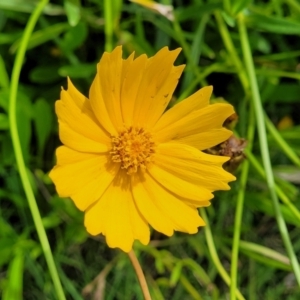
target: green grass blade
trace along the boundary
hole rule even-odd
[[[36,7],[28,21],[16,56],[12,73],[9,106],[9,116],[11,135],[16,159],[18,168],[23,186],[37,231],[44,253],[53,282],[56,293],[59,300],[64,300],[65,296],[61,285],[50,247],[45,230],[43,226],[41,218],[34,195],[26,169],[23,156],[17,127],[16,110],[16,103],[20,72],[22,67],[27,46],[35,25],[45,6],[48,2],[48,0],[42,0]]]
[[[251,49],[249,43],[247,30],[245,24],[244,15],[240,14],[238,18],[239,31],[242,49],[245,61],[245,63],[251,85],[252,97],[256,118],[261,151],[262,155],[264,168],[266,172],[266,179],[276,216],[277,223],[282,237],[282,239],[291,262],[298,285],[300,286],[300,272],[299,263],[295,254],[293,248],[287,229],[285,222],[283,218],[279,207],[279,203],[275,189],[275,182],[271,164],[264,120],[264,115],[255,71]]]

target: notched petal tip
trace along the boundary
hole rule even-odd
[[[210,99],[211,96],[213,91],[213,86],[211,85],[207,86],[206,86],[200,89],[199,92],[201,93],[200,96],[200,97],[204,97]],[[202,94],[201,92],[202,90]]]
[[[173,55],[177,57],[182,50],[182,48],[180,47],[177,48],[173,50],[171,50],[167,49],[172,53],[173,53],[175,54]]]
[[[109,241],[109,240],[106,236],[106,242],[109,247],[115,249],[115,248],[119,248],[120,249],[126,253],[128,253],[132,250],[133,242],[133,241],[129,243],[126,243],[125,240],[122,240],[122,243],[115,244],[114,242]],[[126,239],[125,236],[124,239]]]
[[[172,60],[172,64],[175,61],[179,54],[182,50],[182,48],[180,47],[173,50],[170,50],[168,46],[166,46],[162,48],[153,56],[149,58],[152,59],[154,59],[160,57],[164,57],[165,54],[168,54],[168,60],[169,58],[171,62]]]

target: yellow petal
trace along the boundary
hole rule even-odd
[[[51,171],[49,175],[55,184],[58,194],[62,197],[72,197],[75,203],[79,209],[83,210],[99,198],[116,175],[116,174],[120,165],[116,164],[111,165],[107,163],[108,159],[106,155],[92,154],[88,154],[75,151],[65,146],[62,146],[57,149],[57,165]],[[84,189],[86,192],[86,198],[83,194],[79,199],[78,193],[80,195]],[[90,190],[89,192],[86,187],[92,188],[95,194],[92,195]],[[96,185],[90,186],[92,181]]]
[[[82,135],[76,131],[75,131],[66,124],[60,121],[59,122],[59,137],[63,144],[75,150],[82,152],[98,153],[102,153],[107,152],[110,148],[109,146],[90,139],[83,135]]]
[[[89,182],[80,189],[75,192],[70,196],[73,201],[78,208],[83,211],[87,209],[91,204],[100,199],[107,188],[111,183],[118,173],[120,165],[115,163],[106,163],[105,166],[106,170],[100,173],[97,177],[91,178]]]
[[[96,150],[90,152],[103,152],[107,151],[110,143],[110,139],[107,134],[97,121],[91,109],[89,100],[77,91],[69,79],[68,84],[68,90],[62,90],[61,95],[61,100],[56,101],[56,111],[59,122],[59,131],[62,142],[73,149],[84,151],[84,145],[79,145],[80,150],[75,144],[82,143],[93,144]],[[72,141],[74,135],[80,139],[76,142]],[[88,152],[89,147],[86,147]]]
[[[223,142],[228,139],[232,135],[232,131],[228,130],[224,128],[220,128],[216,129],[212,129],[208,131],[197,134],[187,136],[171,141],[172,142],[185,144],[196,148],[199,150],[204,150],[215,146]]]
[[[196,208],[188,205],[180,200],[173,194],[164,188],[162,182],[159,183],[150,176],[149,174],[145,173],[144,176],[143,187],[147,192],[149,196],[161,212],[165,216],[161,222],[165,222],[168,226],[172,226],[174,230],[185,232],[192,234],[197,232],[199,226],[204,226],[205,224],[203,220],[200,217]],[[135,197],[135,201],[137,201],[137,197]]]
[[[153,195],[149,193],[145,187],[145,181],[144,176],[140,171],[138,173],[132,176],[132,190],[135,203],[139,211],[151,226],[156,230],[168,236],[173,235],[173,227],[170,220],[159,208],[157,202],[161,201],[151,196]]]
[[[216,156],[207,154],[187,145],[171,143],[166,143],[164,144],[160,144],[157,148],[157,152],[155,156],[155,163],[159,168],[177,177],[182,179],[182,181],[192,183],[209,191],[222,190],[229,190],[230,186],[226,183],[235,180],[234,176],[222,168],[222,164],[228,160],[228,157]],[[162,186],[163,182],[161,182]]]
[[[158,182],[160,182],[162,186],[177,196],[184,198],[190,199],[196,201],[207,201],[213,198],[213,194],[209,190],[202,186],[199,186],[184,179],[185,178],[178,177],[178,174],[174,174],[174,173],[162,168],[155,163],[150,167],[148,171],[151,176]]]
[[[130,185],[130,179],[124,171],[120,171],[118,175],[97,203],[88,208],[85,214],[85,225],[87,230],[90,234],[95,235],[102,233],[106,236],[106,240],[109,247],[113,248],[117,247],[128,253],[132,248],[132,245],[135,239],[139,239],[144,244],[149,243],[150,233],[149,227],[134,205]]]
[[[59,165],[64,165],[76,163],[82,161],[89,159],[95,158],[97,155],[94,154],[96,153],[85,153],[79,152],[70,148],[66,146],[59,146],[56,150],[56,164]]]
[[[156,132],[154,129],[155,135],[155,140],[160,143],[165,142],[172,140],[178,140],[185,137],[192,135],[198,134],[202,132],[207,132],[213,129],[221,128],[224,122],[228,117],[234,113],[234,109],[231,105],[222,103],[216,103],[218,104],[209,105],[204,108],[191,113],[185,117]]]
[[[152,128],[161,116],[165,110],[171,99],[174,91],[177,85],[179,79],[185,67],[186,66],[182,65],[177,67],[173,67],[172,71],[171,71],[169,76],[163,85],[156,94],[150,106],[147,114],[146,115],[145,123],[148,128]]]
[[[133,115],[135,104],[137,100],[137,94],[141,81],[143,77],[144,70],[148,59],[146,55],[141,55],[133,61],[129,67],[128,66],[127,72],[124,78],[121,95],[121,106],[123,118],[124,123],[128,126],[133,126]]]
[[[167,47],[164,47],[154,56],[149,59],[143,73],[142,77],[136,97],[136,100],[133,117],[134,124],[138,124],[141,126],[145,125],[147,128],[148,122],[152,122],[150,118],[159,118],[165,109],[171,98],[173,91],[176,87],[179,75],[182,71],[183,67],[174,67],[173,64],[181,49],[177,49],[173,51],[169,51]],[[150,116],[149,111],[154,112],[154,117]],[[166,86],[171,90],[166,92]]]
[[[143,215],[139,212],[138,208],[137,208],[133,199],[132,190],[130,196],[130,200],[128,203],[129,216],[131,223],[132,228],[134,237],[135,239],[140,241],[142,244],[146,245],[149,243],[150,239],[150,231],[148,223],[145,219]]]
[[[192,112],[203,108],[209,105],[209,100],[211,96],[213,90],[212,86],[208,86],[201,89],[176,105],[164,113],[155,125],[154,127],[154,131],[158,132],[164,128],[176,122],[186,116]]]
[[[89,97],[91,102],[91,105],[96,116],[102,126],[112,135],[116,135],[118,128],[123,126],[123,122],[121,113],[120,98],[122,69],[123,65],[122,54],[122,47],[120,46],[115,48],[112,53],[104,53],[97,67],[97,73],[90,89]]]
[[[122,46],[117,47],[110,53],[105,52],[102,57],[97,67],[97,75],[99,79],[99,83],[100,91],[106,107],[108,113],[113,125],[117,128],[122,127],[123,125],[120,102],[121,82],[122,68],[123,64],[122,53]]]
[[[121,85],[121,89],[122,89],[125,79],[130,72],[132,64],[134,60],[135,52],[132,52],[128,58],[123,60],[122,67],[121,80],[120,78]],[[120,95],[122,98],[122,91]]]

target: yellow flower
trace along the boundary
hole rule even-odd
[[[68,90],[62,90],[60,99],[56,103],[56,109],[59,125],[59,136],[64,145],[57,148],[57,164],[50,173],[59,195],[63,197],[70,197],[78,208],[85,212],[85,227],[91,235],[104,234],[109,247],[118,247],[127,252],[131,250],[134,240],[138,240],[145,245],[149,243],[150,235],[149,225],[158,231],[168,236],[173,235],[174,230],[193,234],[198,231],[198,227],[206,225],[197,212],[198,207],[208,206],[215,190],[227,190],[231,188],[226,184],[236,178],[222,169],[222,165],[228,158],[206,154],[200,151],[222,142],[231,136],[232,132],[222,127],[224,120],[235,112],[230,104],[221,103],[209,105],[209,100],[213,87],[205,87],[165,112],[185,65],[175,66],[173,64],[181,49],[170,51],[165,47],[149,59],[145,54],[134,59],[134,52],[126,60],[122,59],[122,47],[118,47],[111,53],[104,53],[97,68],[97,74],[90,89],[88,98],[82,95],[68,79]]]

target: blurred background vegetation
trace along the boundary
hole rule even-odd
[[[184,48],[176,63],[188,64],[173,97],[175,102],[181,100],[201,87],[211,83],[214,87],[214,98],[222,98],[235,106],[239,119],[235,128],[236,134],[248,140],[246,159],[235,172],[237,179],[230,192],[218,192],[210,207],[205,210],[210,226],[200,229],[197,235],[175,234],[171,239],[153,231],[152,241],[147,248],[135,243],[135,249],[144,270],[153,299],[229,299],[230,290],[228,282],[237,274],[238,299],[300,299],[300,291],[278,225],[278,218],[285,223],[296,257],[300,257],[300,205],[299,198],[300,176],[300,63],[300,3],[296,0],[224,0],[188,0],[160,0],[161,6],[148,7],[124,0],[57,0],[46,3],[30,38],[19,82],[16,113],[21,146],[29,177],[67,299],[143,299],[134,271],[126,254],[108,248],[102,237],[90,238],[83,227],[83,216],[69,199],[62,199],[57,196],[53,185],[47,175],[55,162],[54,151],[59,144],[54,104],[59,97],[61,87],[66,87],[66,77],[70,76],[76,87],[86,96],[96,71],[96,64],[105,50],[110,51],[117,45],[122,44],[126,57],[134,50],[138,56],[143,53],[151,56],[164,46]],[[24,29],[38,2],[29,0],[0,0],[0,292],[2,300],[35,299],[57,299],[20,178],[12,145],[8,113],[11,73]],[[281,220],[273,206],[273,201],[267,183],[268,174],[261,157],[261,142],[255,129],[252,85],[243,56],[241,24],[246,25],[265,116],[260,121],[267,126],[267,139],[276,185],[273,189],[280,200]],[[232,262],[233,237],[235,233],[239,242],[239,254],[237,262]],[[231,270],[232,264],[237,270]]]

